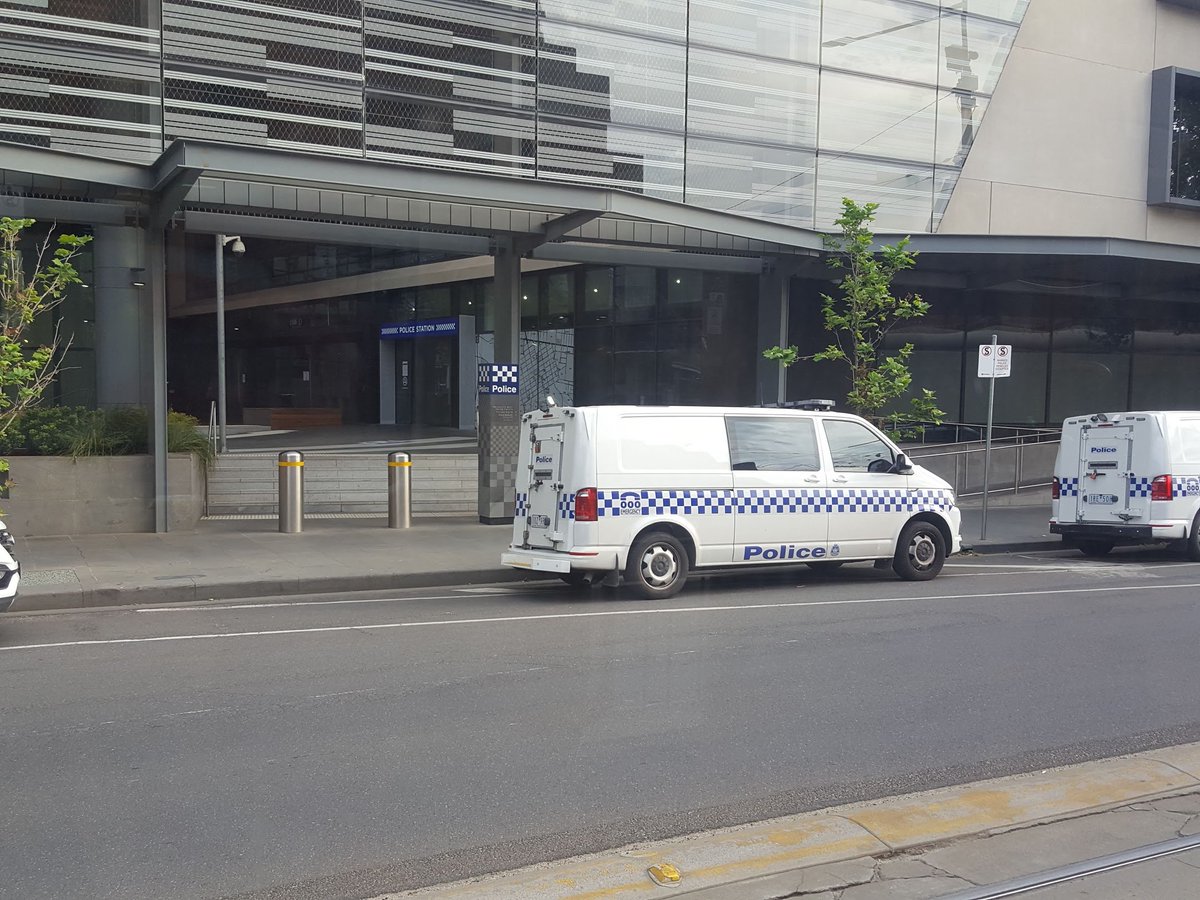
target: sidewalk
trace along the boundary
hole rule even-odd
[[[143,603],[163,603],[472,584],[525,579],[531,575],[499,566],[499,556],[512,535],[509,526],[482,526],[474,519],[442,518],[418,519],[411,530],[389,530],[384,519],[308,519],[301,535],[280,535],[275,519],[204,521],[194,532],[34,538],[19,541],[17,550],[23,568],[21,590],[14,612]],[[989,510],[989,540],[979,541],[979,509],[964,509],[963,540],[977,552],[1005,552],[1017,549],[1059,548],[1059,538],[1047,534],[1048,503],[1034,506],[998,506]]]
[[[810,900],[991,900],[1032,890],[1040,900],[1130,900],[1193,900],[1200,892],[1200,745],[1192,744],[840,807],[634,846],[384,897],[376,900],[543,900],[583,897],[659,898],[669,886],[673,896],[693,900],[768,900],[802,896]]]

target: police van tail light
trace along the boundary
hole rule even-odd
[[[575,522],[597,522],[597,493],[595,488],[582,488],[575,493]]]
[[[1060,482],[1058,477],[1054,477],[1052,481],[1051,490],[1051,499],[1056,500],[1060,499]]]
[[[1172,479],[1172,475],[1159,475],[1152,480],[1151,485],[1151,495],[1150,499],[1154,501],[1167,501],[1172,499],[1173,490]]]

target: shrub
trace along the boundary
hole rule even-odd
[[[121,407],[102,410],[91,410],[81,407],[39,407],[25,411],[0,441],[0,454],[20,452],[41,456],[91,456],[143,454],[149,451],[149,419],[146,411],[138,407]],[[209,463],[215,452],[206,437],[195,429],[199,421],[185,414],[169,411],[167,425],[168,452],[195,453]]]

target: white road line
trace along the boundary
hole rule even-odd
[[[426,600],[435,601],[464,599],[457,595],[406,597],[374,598],[328,601],[295,601],[264,603],[251,603],[232,605],[214,605],[175,607],[153,607],[134,609],[135,613],[156,613],[201,612],[300,606],[349,605],[354,604],[398,602],[418,600]],[[494,596],[504,596],[504,592],[496,591]]]
[[[774,609],[959,600],[973,600],[1006,597],[1032,597],[1052,595],[1091,594],[1119,591],[1152,591],[1200,589],[1200,583],[1169,585],[1126,585],[1111,587],[1090,587],[1036,591],[1028,590],[974,594],[958,594],[918,597],[910,596],[819,601],[800,601],[762,604],[672,608],[647,608],[567,613],[438,620],[221,633],[209,633],[59,642],[0,647],[0,652],[9,651],[104,645],[134,644],[345,632],[360,632],[409,628],[440,627],[614,617],[703,613],[737,612]]]
[[[1147,563],[1129,562],[1124,563],[1120,562],[1103,563],[1093,562],[1081,562],[1073,564],[1056,564],[1052,565],[1036,564],[987,564],[947,563],[944,568],[974,569],[994,569],[1048,571],[1078,571],[1154,569],[1196,566],[1200,563],[1182,562],[1151,562]]]

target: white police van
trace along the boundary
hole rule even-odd
[[[1103,556],[1119,544],[1145,544],[1167,541],[1185,543],[1190,557],[1200,561],[1200,412],[1196,411],[1100,413],[1069,418],[1063,424],[1062,438],[1055,465],[1052,492],[1050,530],[1087,555]]]
[[[860,417],[827,411],[830,401],[812,401],[802,409],[667,407],[552,407],[523,415],[512,543],[500,560],[506,566],[556,573],[572,584],[621,578],[645,598],[669,598],[682,588],[691,570],[801,563],[831,567],[858,560],[877,560],[906,580],[928,580],[939,574],[946,556],[960,549],[960,516],[950,484],[909,461],[889,439]]]

